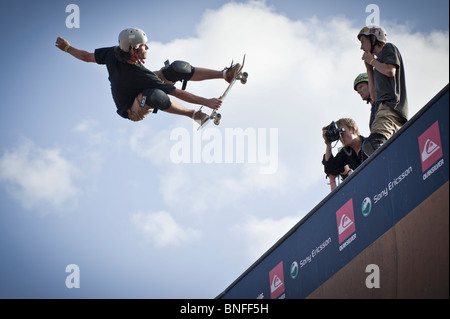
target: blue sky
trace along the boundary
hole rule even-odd
[[[214,298],[330,192],[320,163],[324,149],[320,128],[341,117],[350,116],[356,120],[363,135],[368,135],[369,108],[352,89],[353,79],[364,69],[356,35],[367,19],[366,6],[372,2],[379,6],[381,24],[387,29],[388,40],[397,45],[404,58],[411,117],[448,83],[449,1],[253,1],[170,1],[118,1],[17,1],[0,3],[0,25],[8,34],[1,49],[2,84],[0,135],[0,298]],[[236,84],[222,108],[223,121],[219,127],[211,125],[198,134],[190,120],[159,112],[136,124],[123,119],[115,113],[105,67],[79,61],[53,47],[57,36],[65,37],[75,47],[93,52],[97,48],[115,45],[119,31],[130,26],[143,28],[149,36],[150,53],[146,66],[153,71],[159,69],[165,60],[186,60],[197,66],[221,69],[247,54],[246,69],[250,75],[247,85]],[[188,83],[188,91],[206,97],[218,97],[226,87],[225,81]],[[67,29],[65,8],[72,2],[80,7],[80,28]],[[74,263],[80,268],[80,288],[67,289],[65,268]],[[249,139],[243,144],[236,142],[242,136]]]

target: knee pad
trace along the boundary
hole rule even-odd
[[[196,69],[187,62],[178,60],[171,63],[169,63],[168,59],[165,63],[165,67],[162,71],[165,78],[169,81],[175,83],[178,81],[183,81],[183,89],[185,88],[186,84],[192,77]]]
[[[166,93],[159,89],[148,89],[143,92],[143,99],[141,104],[146,104],[156,110],[164,110],[170,107],[171,103],[170,99]]]
[[[363,151],[368,157],[374,153],[378,148],[382,146],[387,139],[384,135],[375,133],[370,135],[367,139],[365,139],[362,145],[362,149]]]

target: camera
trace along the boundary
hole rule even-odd
[[[345,131],[344,130],[343,128],[338,128],[335,122],[333,121],[332,120],[331,124],[325,127],[326,132],[325,133],[326,140],[330,143],[335,141],[339,140],[340,136],[341,133]]]

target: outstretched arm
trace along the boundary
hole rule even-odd
[[[58,37],[55,44],[58,48],[70,54],[76,58],[83,61],[88,62],[96,62],[94,53],[92,53],[82,50],[80,50],[70,45],[68,41],[60,37]]]
[[[208,99],[201,97],[195,95],[186,91],[178,89],[176,89],[170,93],[169,94],[178,98],[186,102],[194,104],[203,105],[212,109],[219,109],[222,103],[222,100],[215,98]]]

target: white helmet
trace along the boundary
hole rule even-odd
[[[385,43],[387,42],[386,39],[387,35],[385,29],[379,26],[367,26],[360,30],[360,31],[357,37],[359,40],[362,35],[371,36],[369,35],[374,35],[379,42]]]
[[[148,39],[144,31],[140,29],[136,28],[127,28],[120,32],[118,40],[119,40],[119,45],[120,49],[126,52],[129,52],[131,48],[132,49],[136,49],[139,45],[144,44],[148,42]]]

